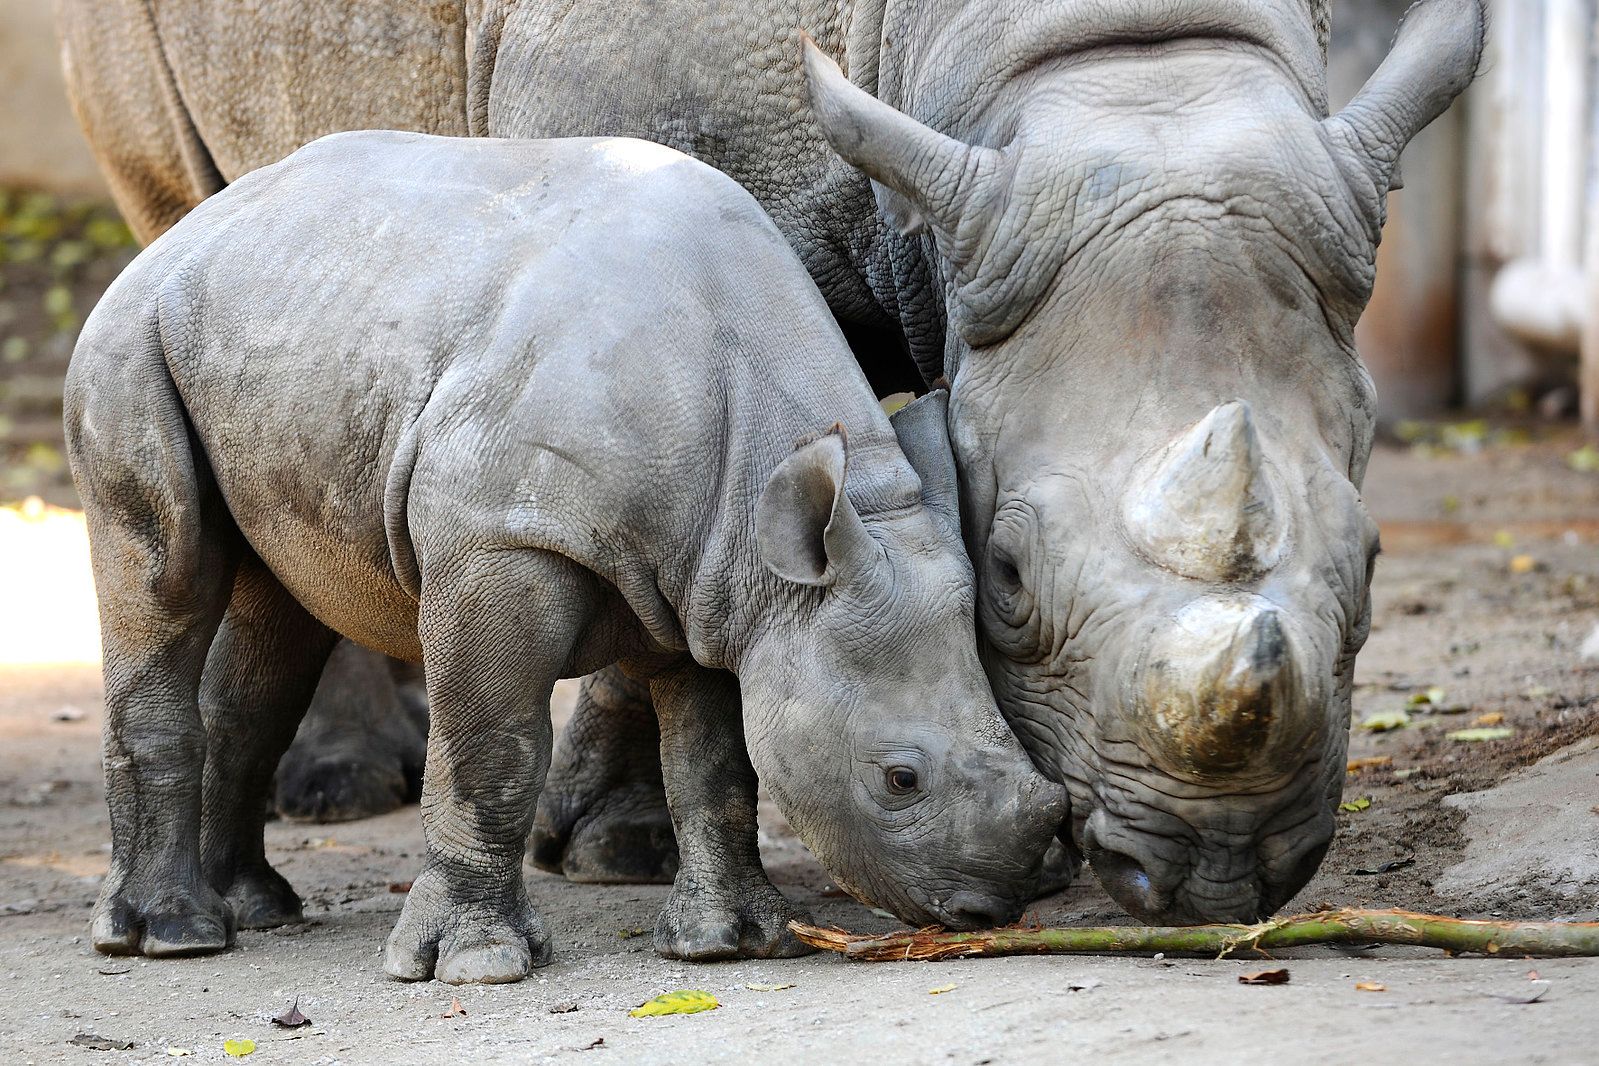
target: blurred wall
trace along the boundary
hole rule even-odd
[[[68,106],[53,27],[53,4],[48,0],[0,0],[0,115],[0,184],[34,186],[61,193],[106,195],[105,187]]]
[[[1377,385],[1380,418],[1386,420],[1436,413],[1457,400],[1462,390],[1459,353],[1459,294],[1464,155],[1461,102],[1414,138],[1400,160],[1404,188],[1389,194],[1388,218],[1378,256],[1376,288],[1356,331],[1358,348]],[[1348,102],[1386,55],[1399,20],[1412,0],[1339,0],[1334,6],[1328,77],[1330,104],[1335,109]]]

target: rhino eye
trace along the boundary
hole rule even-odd
[[[917,790],[919,781],[916,771],[908,767],[901,766],[888,769],[885,775],[888,791],[896,795],[907,795]]]

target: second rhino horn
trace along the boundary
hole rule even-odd
[[[1260,444],[1248,403],[1233,401],[1216,407],[1166,449],[1142,463],[1133,474],[1124,500],[1123,519],[1133,541],[1153,562],[1183,576],[1199,580],[1233,582],[1252,580],[1274,566],[1280,556],[1285,532],[1282,512],[1262,462]]]

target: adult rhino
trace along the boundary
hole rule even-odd
[[[260,4],[247,19],[201,0],[125,1],[61,0],[67,69],[81,117],[130,218],[148,236],[216,187],[322,133],[369,124],[513,137],[625,133],[665,142],[722,168],[755,193],[802,258],[881,389],[895,385],[900,336],[920,377],[948,379],[966,534],[979,576],[981,648],[1002,707],[1044,772],[1068,785],[1073,811],[1061,837],[1126,908],[1149,921],[1251,920],[1283,905],[1314,873],[1330,839],[1343,772],[1353,659],[1366,637],[1376,533],[1358,495],[1373,431],[1373,391],[1353,344],[1400,150],[1471,81],[1485,32],[1481,0],[1423,0],[1409,14],[1386,61],[1350,105],[1329,118],[1325,87],[1326,5],[1320,0],[1046,0],[711,4],[398,3]],[[615,674],[589,684],[557,755],[534,841],[542,863],[591,880],[669,876],[676,855],[660,796],[653,721],[639,691]],[[801,30],[817,42],[802,67]]]

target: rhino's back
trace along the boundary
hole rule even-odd
[[[368,644],[404,653],[415,591],[393,553],[409,537],[412,471],[425,470],[428,521],[448,533],[470,516],[493,525],[532,490],[581,510],[543,507],[529,520],[552,545],[573,528],[618,530],[637,516],[623,488],[692,468],[718,417],[715,354],[740,345],[756,353],[767,336],[803,334],[797,348],[848,362],[822,302],[778,232],[747,193],[713,169],[659,145],[622,139],[522,143],[369,131],[326,138],[222,191],[160,239],[133,268],[158,302],[165,358],[239,527],[287,587],[325,620]]]

